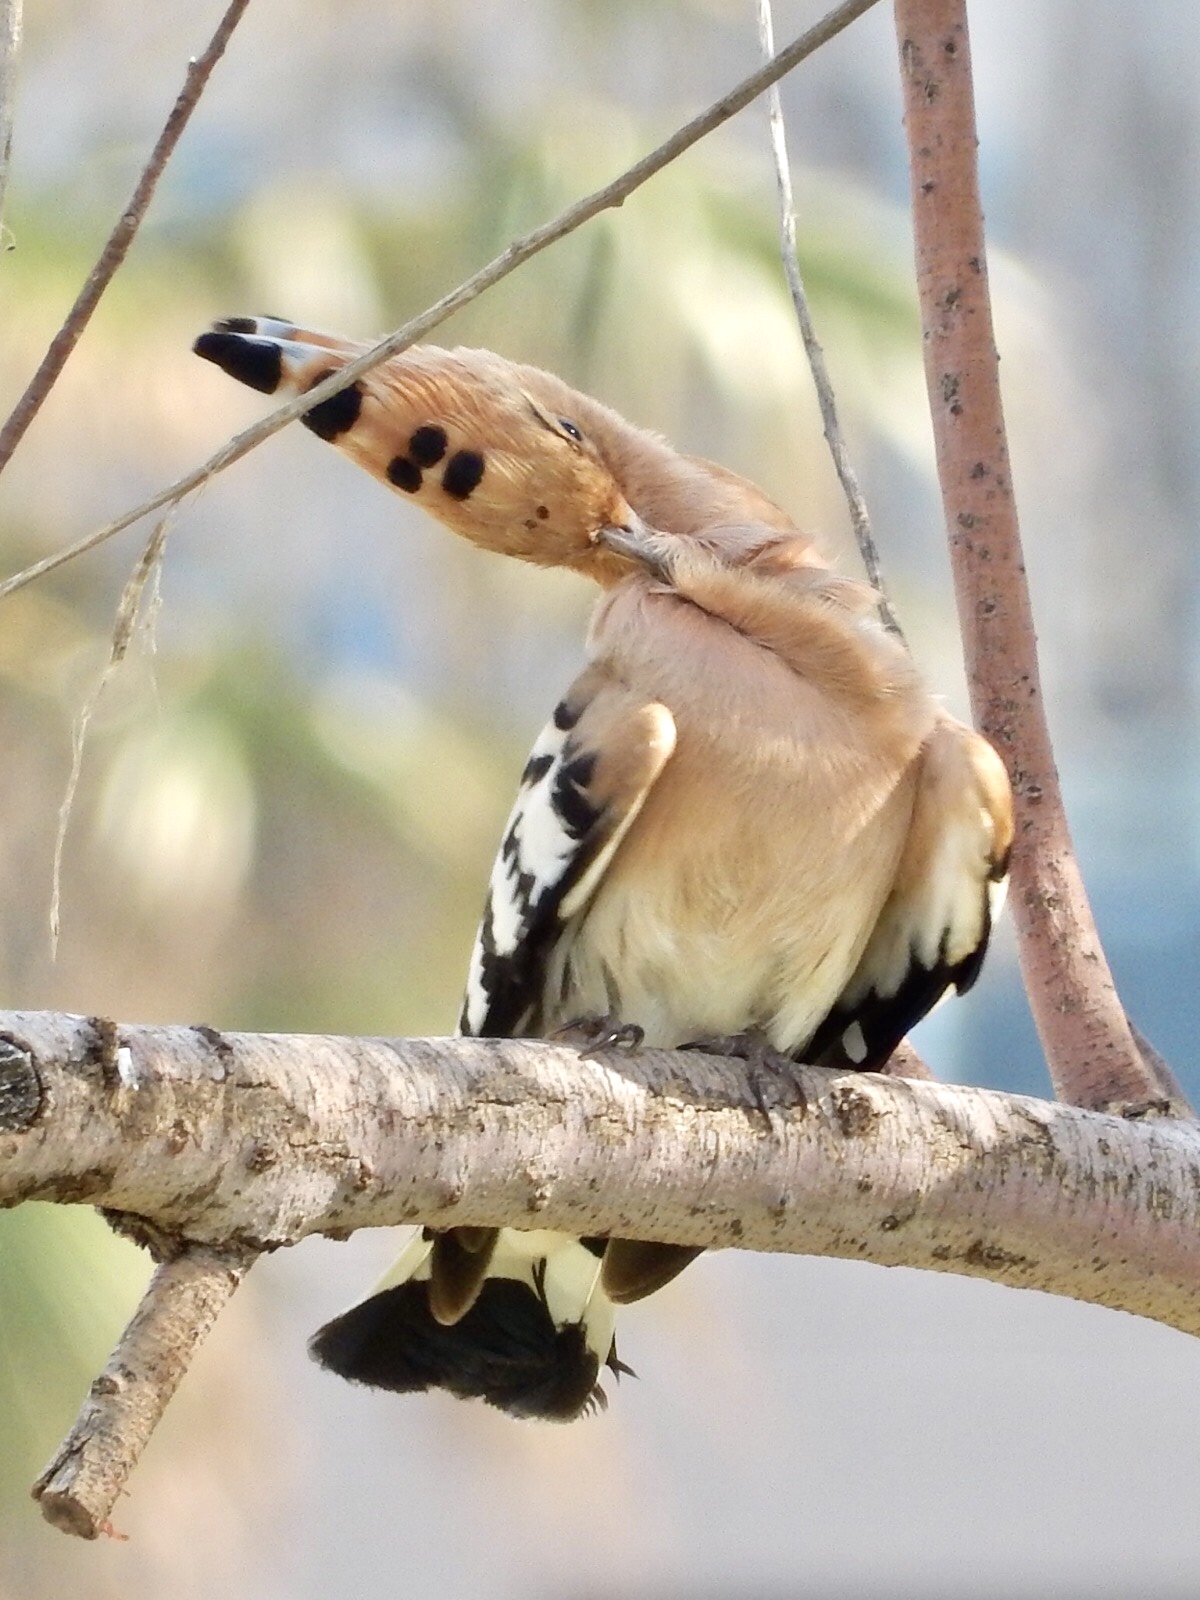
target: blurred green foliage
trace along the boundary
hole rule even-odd
[[[32,1478],[52,1453],[58,1434],[66,1431],[91,1381],[102,1368],[149,1272],[134,1247],[116,1238],[97,1215],[88,1209],[32,1204],[0,1216],[0,1416],[3,1420],[3,1447],[0,1451],[0,1497],[15,1503],[27,1497]]]
[[[369,530],[407,515],[300,436],[265,449],[182,512],[167,551],[161,610],[97,708],[67,842],[61,953],[51,961],[46,930],[50,851],[69,761],[70,725],[101,671],[130,543],[70,567],[7,602],[0,639],[0,739],[18,782],[0,791],[0,879],[10,914],[0,929],[0,979],[6,1004],[254,1028],[430,1033],[451,1028],[482,888],[525,746],[577,657],[585,598],[554,580],[513,573],[413,531],[406,550],[373,556]],[[255,169],[253,183],[221,179],[222,152],[254,134],[257,105],[245,80],[221,101],[222,129],[191,132],[137,245],[6,478],[0,533],[6,570],[66,541],[188,468],[255,408],[188,359],[189,340],[215,315],[268,310],[363,336],[398,323],[530,228],[613,175],[667,132],[661,107],[652,118],[600,90],[549,96],[536,120],[480,100],[449,30],[433,51],[437,180],[386,193],[336,169]],[[777,256],[773,182],[762,147],[724,134],[461,313],[442,335],[550,366],[690,447],[754,476],[821,526],[841,523]],[[144,1267],[90,1215],[28,1207],[0,1229],[0,1415],[5,1419],[0,1494],[23,1494],[30,1460],[45,1456],[114,1336]],[[800,172],[803,252],[818,321],[839,343],[839,379],[852,429],[888,430],[897,372],[914,373],[913,319],[901,234],[881,253],[879,221],[849,187]],[[99,136],[85,167],[96,183],[24,182],[19,162],[8,219],[19,248],[2,260],[0,403],[14,399],[88,268],[130,177]],[[589,5],[575,22],[599,49],[618,23],[611,5]],[[129,76],[88,90],[98,120],[140,82]],[[17,149],[38,135],[26,116]]]

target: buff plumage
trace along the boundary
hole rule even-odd
[[[483,1036],[542,1036],[590,1017],[634,1027],[654,1046],[741,1036],[792,1059],[867,1070],[880,1068],[905,1032],[947,992],[970,987],[985,951],[1013,837],[1009,784],[994,750],[935,703],[902,645],[878,624],[872,590],[831,571],[788,516],[751,483],[674,448],[549,374],[481,351],[414,347],[309,412],[305,423],[393,489],[481,548],[580,572],[601,586],[583,668],[534,744],[499,848],[470,965],[460,1031]],[[662,1287],[696,1255],[693,1249],[501,1229],[422,1230],[375,1293],[317,1333],[313,1353],[345,1377],[403,1391],[441,1387],[521,1415],[569,1419],[602,1402],[600,1368],[618,1371],[613,1307]],[[366,347],[265,318],[220,322],[196,343],[197,352],[261,392],[304,392]]]

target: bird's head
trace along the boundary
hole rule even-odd
[[[602,542],[607,529],[638,533],[643,527],[609,464],[615,415],[545,372],[509,362],[486,351],[416,346],[390,359],[304,415],[304,423],[403,496],[476,545],[542,565],[572,568],[607,584],[630,571],[634,563]],[[300,330],[271,318],[236,318],[220,322],[195,342],[195,351],[241,381],[265,393],[304,393],[368,347]]]

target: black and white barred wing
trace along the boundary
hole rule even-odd
[[[932,1009],[951,988],[965,994],[978,975],[1006,887],[1013,832],[1012,794],[1001,760],[987,740],[943,712],[924,749],[909,835],[890,893],[856,971],[837,1004],[808,1046],[807,1058],[824,1064],[879,1070],[908,1030]]]
[[[503,1037],[537,1031],[547,959],[563,927],[585,907],[675,746],[675,723],[666,706],[634,695],[598,665],[586,669],[557,707],[530,754],[491,875],[488,896],[472,954],[459,1030],[465,1035]]]

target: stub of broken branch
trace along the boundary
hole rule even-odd
[[[74,1426],[31,1491],[47,1520],[63,1531],[89,1540],[112,1531],[111,1517],[114,1506],[162,1414],[198,1349],[255,1258],[248,1251],[222,1252],[194,1246],[156,1268],[146,1294],[103,1372],[94,1382]]]

